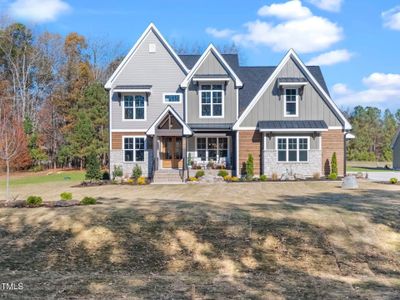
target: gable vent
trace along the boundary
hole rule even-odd
[[[156,44],[152,43],[150,43],[149,46],[149,52],[151,53],[155,53],[156,51]]]

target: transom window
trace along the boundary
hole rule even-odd
[[[295,138],[290,137],[286,138],[277,138],[278,162],[308,162],[309,142],[309,138],[305,137]]]
[[[141,95],[125,95],[124,98],[124,119],[127,120],[144,120],[145,118],[145,97]]]
[[[201,85],[200,97],[201,101],[200,106],[200,117],[223,117],[223,86],[219,84],[217,85]]]
[[[200,157],[202,161],[211,161],[209,160],[217,161],[222,158],[227,159],[228,153],[228,139],[225,137],[212,137],[207,138],[206,137],[202,138],[197,138],[197,153],[198,157]]]
[[[294,117],[298,116],[298,89],[285,89],[285,108],[284,106],[285,112],[285,116],[288,117]]]
[[[135,162],[144,161],[145,139],[144,137],[125,137],[124,140],[124,161],[127,162]]]
[[[182,94],[178,93],[167,93],[169,94],[164,94],[164,103],[181,103],[182,101]]]

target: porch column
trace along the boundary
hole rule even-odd
[[[183,171],[187,170],[187,138],[188,137],[184,136],[182,138],[182,146],[183,162]]]
[[[155,135],[153,137],[153,161],[155,165],[153,166],[154,170],[158,170],[158,160],[159,162],[158,155],[158,137],[159,136]]]

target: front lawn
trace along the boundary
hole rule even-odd
[[[15,291],[0,290],[0,295],[5,298],[132,299],[397,299],[400,289],[400,186],[382,185],[362,181],[360,190],[349,191],[341,190],[336,182],[282,182],[200,185],[170,185],[73,187],[66,181],[33,185],[15,186],[14,191],[23,198],[30,194],[40,195],[46,200],[53,200],[63,191],[72,192],[74,200],[86,196],[100,197],[101,204],[88,207],[44,208],[0,208],[0,270],[3,282],[22,282],[24,289]]]
[[[85,176],[85,171],[65,171],[61,170],[55,171],[48,170],[50,171],[37,172],[39,173],[29,172],[11,174],[10,185],[13,186],[17,186],[35,184],[51,183],[64,182],[79,182],[84,180]],[[4,173],[1,177],[0,185],[2,188],[5,187],[5,181],[6,179]]]

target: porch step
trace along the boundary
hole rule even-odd
[[[178,184],[182,183],[182,179],[179,175],[179,170],[169,169],[165,169],[163,170],[157,170],[154,175],[153,182],[155,184]]]

